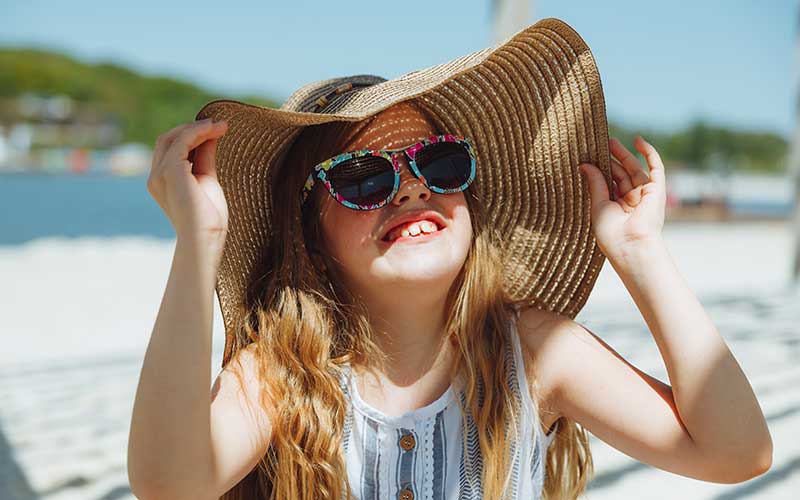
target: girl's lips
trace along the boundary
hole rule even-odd
[[[392,230],[407,222],[427,220],[434,222],[438,228],[445,228],[447,225],[440,214],[432,210],[418,210],[404,213],[396,217],[389,221],[382,227],[381,232],[382,236],[381,239],[385,241],[386,236],[390,234]]]
[[[423,233],[417,236],[409,236],[405,237],[401,236],[391,241],[379,240],[383,247],[388,247],[397,244],[404,244],[423,243],[438,238],[442,232],[446,231],[448,227],[444,227],[432,233]]]

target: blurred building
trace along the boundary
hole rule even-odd
[[[683,169],[671,169],[667,166],[667,218],[672,220],[683,219],[719,220],[748,218],[755,219],[785,219],[791,216],[795,202],[794,185],[790,174],[773,175],[738,172],[721,173]]]
[[[6,124],[0,128],[0,172],[51,173],[128,175],[145,172],[150,168],[151,148],[142,144],[119,144],[122,136],[120,124],[114,116],[83,107],[67,96],[26,93],[17,97],[11,114],[3,117]]]

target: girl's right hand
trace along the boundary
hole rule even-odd
[[[220,250],[227,234],[228,224],[228,210],[224,195],[216,176],[215,157],[217,141],[227,130],[227,121],[212,123],[211,118],[180,125],[160,135],[156,140],[151,170],[147,182],[148,191],[168,217],[179,239],[193,239],[218,243]]]

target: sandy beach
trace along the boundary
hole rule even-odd
[[[15,246],[0,246],[0,300],[2,315],[0,361],[0,500],[134,499],[128,487],[126,468],[127,438],[138,375],[169,272],[175,241],[142,237],[84,238],[46,238]],[[664,235],[670,252],[686,280],[718,327],[752,384],[770,426],[774,443],[774,463],[769,473],[741,484],[729,485],[704,482],[665,472],[630,458],[591,436],[596,475],[584,498],[595,500],[628,499],[797,499],[800,492],[800,364],[800,290],[789,287],[791,236],[787,222],[709,223],[676,222],[665,225]],[[669,382],[662,359],[643,318],[612,267],[607,263],[585,308],[576,318],[643,371]],[[213,376],[219,371],[223,337],[222,318],[215,300]]]

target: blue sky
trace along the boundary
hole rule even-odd
[[[309,81],[355,73],[371,73],[391,78],[413,70],[428,67],[492,45],[490,0],[435,1],[405,0],[401,2],[296,0],[289,2],[230,1],[222,3],[141,0],[134,2],[3,0],[0,13],[4,20],[0,40],[3,46],[32,45],[58,49],[86,61],[112,60],[148,74],[162,74],[189,79],[223,96],[253,92],[282,100],[294,89]],[[794,126],[797,2],[788,0],[752,1],[673,0],[669,2],[541,0],[535,2],[530,23],[545,17],[559,17],[575,28],[590,45],[600,70],[609,118],[632,127],[682,127],[696,117],[738,128],[771,130],[788,137]]]

